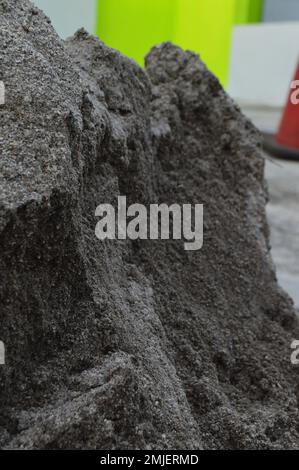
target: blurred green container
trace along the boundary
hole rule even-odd
[[[140,65],[144,65],[144,57],[153,45],[169,40],[182,47],[199,53],[202,59],[221,81],[224,86],[227,82],[232,32],[232,28],[235,23],[259,22],[261,18],[262,8],[262,0],[98,0],[97,27],[97,35],[110,46],[119,50],[128,56],[134,58]]]
[[[98,0],[97,27],[97,35],[108,45],[119,50],[128,56],[135,59],[140,65],[144,66],[144,57],[153,46],[164,41],[173,39],[175,26],[176,0]]]

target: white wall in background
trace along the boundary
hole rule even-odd
[[[45,12],[50,18],[54,27],[59,35],[63,38],[73,35],[75,31],[82,27],[84,27],[89,33],[95,33],[96,17],[96,0],[33,0],[33,3]]]
[[[257,106],[281,107],[285,105],[288,94],[290,83],[295,72],[299,55],[299,22],[284,23],[267,23],[234,27],[229,86],[228,90],[232,97],[242,104]]]

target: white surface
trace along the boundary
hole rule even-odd
[[[83,27],[90,33],[95,33],[96,17],[96,0],[33,0],[33,3],[45,12],[47,16],[49,16],[55,29],[59,35],[63,38],[71,36],[80,28]]]
[[[234,28],[231,60],[230,77],[228,89],[229,94],[241,104],[255,106],[284,107],[299,58],[299,22],[273,23],[238,26]]]

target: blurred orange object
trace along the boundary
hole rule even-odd
[[[276,136],[269,134],[264,134],[264,149],[276,157],[292,160],[299,161],[299,63],[298,65],[294,80],[292,83],[291,88],[278,132]]]
[[[290,93],[286,107],[284,112],[279,131],[276,138],[278,144],[285,146],[292,149],[296,149],[299,151],[299,88],[299,64],[298,66],[294,81],[292,83],[292,89]]]

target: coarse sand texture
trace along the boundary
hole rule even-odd
[[[166,43],[153,48],[146,59],[145,70],[81,29],[66,43],[59,39],[46,16],[26,0],[0,0],[0,79],[5,83],[5,104],[0,107],[0,338],[6,346],[6,365],[0,367],[0,446],[7,449],[299,449],[298,399],[299,395],[299,369],[290,362],[292,339],[299,339],[299,328],[292,301],[278,286],[270,252],[265,207],[267,196],[263,175],[264,165],[259,135],[196,55]],[[181,240],[160,241],[98,240],[95,235],[95,208],[102,203],[116,204],[118,195],[126,196],[129,204],[177,203],[204,204],[204,246],[200,251],[186,252]]]

